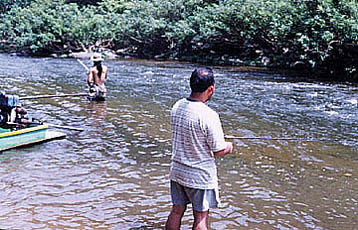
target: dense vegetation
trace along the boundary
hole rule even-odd
[[[246,65],[266,66],[310,71],[321,77],[354,80],[358,80],[358,0],[165,0],[51,0],[2,0],[0,4],[1,18],[0,30],[1,48],[9,52],[15,51],[33,55],[49,55],[54,53],[63,54],[84,50],[97,51],[108,49],[115,51],[119,55],[127,55],[144,58],[172,59],[215,64]]]

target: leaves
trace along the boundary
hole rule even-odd
[[[151,58],[157,56],[184,60],[211,61],[222,64],[238,64],[229,60],[240,60],[240,64],[248,64],[290,67],[298,63],[314,70],[336,68],[343,72],[349,69],[349,74],[356,74],[356,57],[352,49],[345,47],[358,46],[358,7],[357,0],[347,0],[335,1],[331,0],[311,1],[261,0],[154,0],[83,0],[79,1],[65,0],[1,0],[0,11],[4,13],[1,17],[0,38],[7,46],[27,49],[34,54],[45,54],[51,52],[62,52],[110,44],[110,48],[124,50],[143,58]],[[349,57],[352,61],[337,62],[338,59],[347,60]]]

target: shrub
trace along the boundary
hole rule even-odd
[[[335,76],[357,77],[358,29],[358,7],[357,0],[310,0],[304,1],[268,0],[132,0],[73,1],[69,0],[29,0],[18,3],[18,1],[4,0],[9,6],[2,4],[0,9],[4,12],[0,26],[0,36],[3,46],[25,49],[32,54],[48,54],[52,52],[65,52],[102,47],[125,50],[129,54],[144,58],[160,57],[220,64],[249,65],[258,65],[285,68],[298,68],[313,71],[318,74],[328,74]]]
[[[24,7],[29,5],[33,0],[24,0],[20,1],[14,0],[1,0],[0,3],[0,15],[7,13],[11,8],[20,7]]]
[[[178,24],[175,28],[183,28],[176,31],[188,31],[184,35],[180,32],[171,36],[177,38],[186,38],[180,40],[191,44],[204,55],[209,53],[218,58],[225,56],[244,64],[266,65],[289,68],[302,66],[317,73],[327,73],[353,76],[356,72],[357,55],[352,51],[348,52],[348,47],[357,49],[358,4],[352,4],[351,0],[338,1],[325,0],[316,1],[258,0],[254,1],[240,0],[227,0],[206,7],[200,8],[194,16],[188,18],[185,22]]]

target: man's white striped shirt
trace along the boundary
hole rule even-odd
[[[226,144],[219,116],[216,112],[203,103],[198,101],[193,101],[186,99],[180,99],[173,107],[171,111],[172,152],[172,160],[169,178],[184,186],[200,189],[211,189],[218,188],[218,183],[217,172],[214,153],[222,150],[226,148]]]

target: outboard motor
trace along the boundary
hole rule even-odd
[[[19,116],[24,116],[24,111],[21,111],[20,101],[18,96],[14,95],[6,95],[2,92],[0,92],[0,127],[7,127],[7,123],[10,122],[16,122],[14,118],[14,120],[12,120],[12,115],[13,111],[15,114],[15,118],[18,117],[18,112],[15,110],[17,110],[21,113],[23,113]]]

